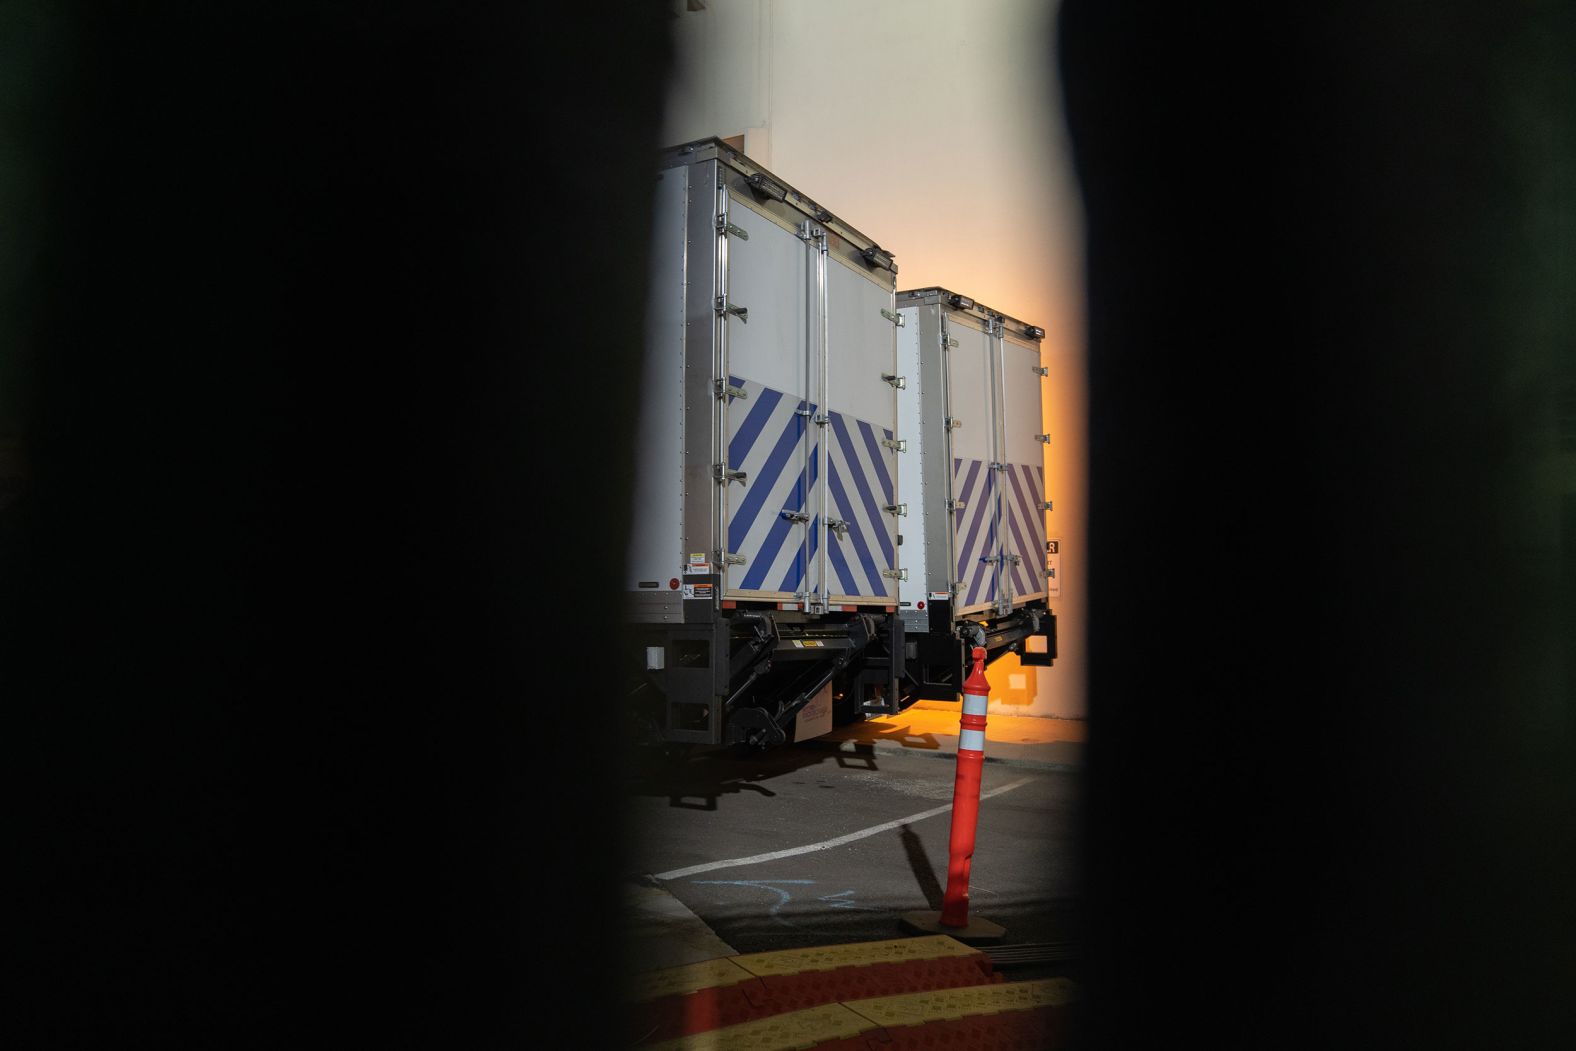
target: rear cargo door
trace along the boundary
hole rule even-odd
[[[1041,379],[1035,370],[1041,361],[1038,347],[1009,335],[996,338],[999,402],[1003,409],[1000,459],[1005,468],[997,473],[1000,491],[1001,566],[1005,595],[1014,606],[1045,594],[1044,562],[1046,531],[1042,504],[1045,491],[1043,425],[1041,405]]]
[[[961,315],[943,315],[949,405],[953,508],[951,512],[953,539],[955,612],[966,613],[994,606],[999,590],[998,472],[991,468],[996,461],[995,381],[990,337]]]
[[[825,493],[827,522],[824,590],[831,604],[897,604],[897,493],[896,433],[897,407],[896,342],[893,292],[864,271],[855,269],[834,256],[827,259],[827,419],[820,439],[827,443]]]
[[[818,408],[810,399],[819,386],[808,349],[812,326],[810,277],[814,272],[814,255],[803,239],[730,193],[726,220],[744,233],[727,237],[727,303],[747,310],[745,317],[727,315],[724,357],[726,380],[721,402],[724,459],[728,477],[722,501],[725,554],[722,595],[735,598],[791,600],[805,588],[806,560],[811,554],[812,487],[816,484],[816,429],[809,421]]]

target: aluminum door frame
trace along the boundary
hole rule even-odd
[[[996,497],[997,473],[991,465],[997,463],[997,398],[991,333],[985,321],[966,314],[942,310],[942,327],[946,361],[945,374],[947,418],[956,422],[946,428],[946,468],[950,480],[949,503],[953,505],[949,529],[954,616],[995,608],[1000,584],[997,575],[999,551],[999,523]]]
[[[918,306],[909,305],[895,311],[905,320],[896,330],[897,368],[908,380],[897,392],[898,412],[897,428],[907,445],[906,451],[893,459],[898,464],[897,485],[909,512],[900,524],[899,564],[908,571],[898,579],[899,609],[909,630],[925,630],[929,623],[925,605],[938,585],[943,592],[951,579],[950,574],[933,585],[940,560],[932,555],[939,531],[931,521],[936,492],[942,494],[939,506],[944,510],[946,483],[937,484],[928,465],[938,459],[933,450],[944,449],[937,430],[926,418],[938,419],[946,413],[940,380],[940,353],[928,355],[923,351],[927,341],[935,347],[939,309],[933,305]],[[903,549],[918,553],[903,557]]]
[[[900,495],[897,442],[898,417],[897,352],[894,292],[865,268],[833,256],[825,269],[824,295],[826,329],[830,342],[825,355],[823,449],[826,470],[821,474],[824,506],[847,526],[835,535],[823,535],[823,583],[826,602],[835,605],[897,606],[900,563],[897,541]],[[834,590],[837,584],[855,583],[855,590]],[[825,565],[835,558],[841,559],[842,567]],[[823,526],[828,525],[830,514],[822,514]]]
[[[804,592],[771,586],[786,580],[771,568],[790,550],[807,551],[811,523],[791,520],[792,513],[814,514],[811,462],[817,438],[808,420],[819,398],[815,368],[806,353],[816,343],[814,289],[807,287],[807,267],[813,268],[815,247],[743,198],[724,189],[719,199],[725,217],[718,225],[744,231],[739,244],[726,246],[723,321],[729,328],[716,375],[721,470],[725,479],[718,524],[723,597],[805,603]],[[805,488],[796,511],[792,495]],[[745,316],[727,312],[727,307],[743,307]],[[793,462],[801,467],[798,479],[793,479]],[[759,261],[746,267],[741,260]]]
[[[1005,465],[1003,492],[1003,554],[1019,559],[1003,572],[1012,580],[1009,603],[1015,607],[1047,595],[1044,573],[1046,530],[1043,502],[1045,498],[1045,443],[1040,440],[1043,425],[1043,397],[1037,367],[1041,358],[1039,348],[1008,332],[997,336],[998,374],[1002,392],[1002,416],[1000,461]],[[1029,533],[1020,537],[1019,526]]]

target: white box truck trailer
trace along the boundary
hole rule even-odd
[[[662,150],[657,170],[626,603],[628,704],[638,738],[655,744],[768,746],[824,734],[836,721],[896,712],[919,698],[958,700],[968,646],[985,644],[991,658],[1017,651],[1028,665],[1054,659],[1054,619],[1045,606],[1042,436],[1039,419],[1038,330],[939,288],[897,294],[894,256],[868,236],[717,138]]]
[[[1055,619],[1047,604],[1046,482],[1044,456],[1049,437],[1043,428],[1041,384],[1048,371],[1039,363],[1043,330],[946,288],[931,287],[897,292],[899,368],[906,380],[899,394],[899,426],[908,444],[899,479],[915,513],[904,521],[907,576],[900,585],[900,608],[906,636],[906,693],[917,699],[953,700],[961,689],[965,647],[984,645],[990,661],[1011,651],[1027,666],[1049,666],[1056,656]]]
[[[900,693],[902,621],[898,615],[901,440],[897,434],[895,262],[875,241],[726,144],[710,138],[663,150],[657,176],[631,547],[627,559],[628,621],[638,641],[632,701],[645,736],[666,742],[774,744],[830,729],[830,712],[896,711]]]

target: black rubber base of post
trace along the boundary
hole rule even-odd
[[[988,920],[970,916],[964,927],[955,927],[941,924],[939,912],[909,912],[900,917],[900,923],[904,929],[917,933],[930,934],[943,934],[965,943],[981,943],[999,941],[1006,933],[1005,928]]]

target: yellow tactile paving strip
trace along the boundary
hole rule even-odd
[[[633,993],[637,1001],[653,1000],[664,996],[689,994],[708,988],[724,988],[752,979],[889,963],[902,963],[956,956],[973,956],[980,951],[944,934],[776,951],[734,956],[669,968],[637,976]]]
[[[890,963],[910,962],[952,956],[972,956],[980,951],[946,935],[935,935],[787,950],[737,956],[730,959],[750,974],[763,977]]]
[[[647,1051],[790,1051],[854,1036],[871,1029],[908,1026],[1071,1003],[1076,997],[1076,989],[1068,979],[1057,978],[1023,982],[990,984],[844,1002],[796,1011],[648,1045]]]
[[[751,980],[756,976],[735,962],[738,957],[728,957],[664,969],[636,976],[633,994],[637,1001],[653,1000],[665,996],[690,994],[702,989],[726,987]]]
[[[1075,987],[1067,978],[968,986],[845,1002],[844,1006],[882,1027],[908,1026],[999,1012],[1069,1004],[1075,997]]]

